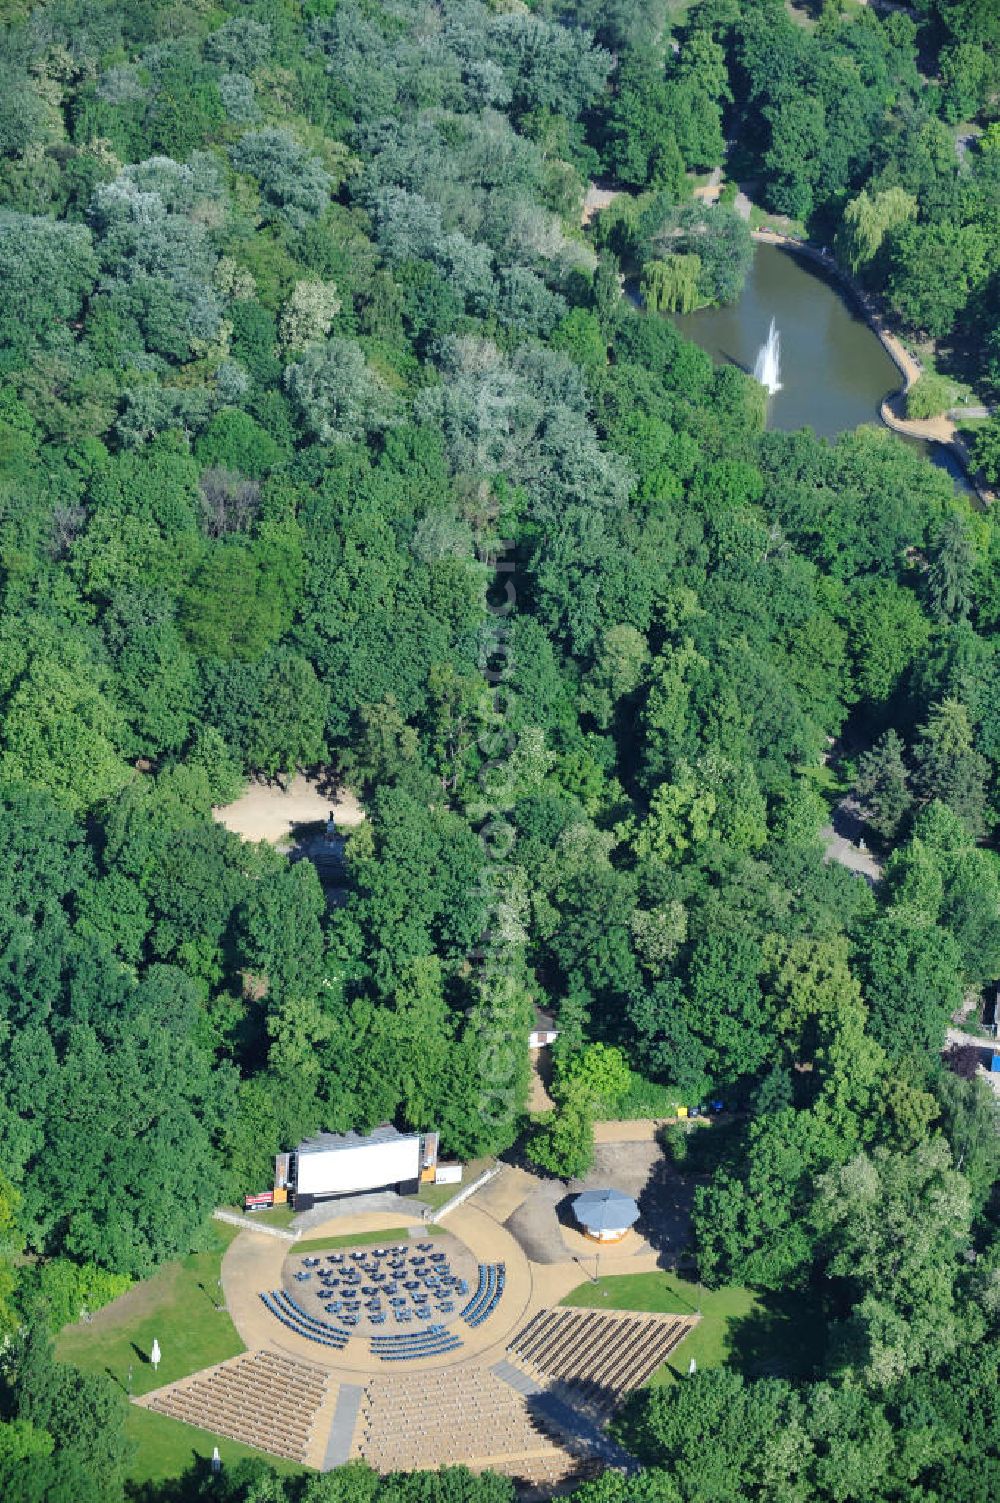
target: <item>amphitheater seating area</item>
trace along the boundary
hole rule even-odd
[[[543,1380],[555,1380],[574,1402],[597,1412],[606,1412],[649,1379],[688,1332],[692,1321],[678,1316],[559,1308],[539,1311],[512,1339],[507,1350],[527,1372]]]
[[[412,1298],[429,1302],[418,1306],[415,1313],[431,1322],[426,1326],[399,1333],[372,1334],[371,1352],[383,1361],[399,1361],[441,1354],[462,1346],[461,1339],[440,1322],[434,1322],[428,1295],[417,1292]],[[282,1288],[260,1293],[262,1303],[285,1327],[299,1336],[339,1351],[344,1348],[353,1332],[346,1327],[358,1324],[358,1317],[350,1307],[341,1316],[343,1324],[332,1324],[309,1312],[293,1294]],[[461,1317],[471,1327],[478,1327],[493,1313],[503,1296],[505,1285],[505,1264],[479,1264],[477,1286],[461,1311]],[[299,1281],[310,1279],[318,1259],[303,1259],[303,1268],[292,1276]],[[385,1316],[368,1311],[373,1324],[382,1324]],[[452,1302],[446,1302],[438,1308],[447,1314],[454,1308]],[[325,1309],[335,1309],[332,1301]]]
[[[518,1498],[523,1502],[528,1499],[549,1500],[557,1493],[564,1493],[577,1487],[585,1481],[597,1478],[603,1469],[600,1462],[576,1459],[563,1451],[551,1458],[543,1456],[529,1456],[517,1458],[499,1458],[490,1461],[489,1470],[511,1477],[515,1483]]]
[[[363,1338],[399,1327],[420,1328],[453,1314],[468,1298],[475,1265],[469,1252],[446,1234],[429,1242],[363,1247],[320,1254],[290,1257],[286,1273],[286,1290],[298,1305],[323,1326],[325,1314],[334,1316],[336,1326]]]
[[[470,1327],[476,1327],[484,1322],[495,1310],[503,1294],[505,1285],[505,1264],[479,1265],[478,1286],[470,1299],[461,1312],[462,1317]]]
[[[266,1308],[284,1325],[294,1333],[325,1346],[340,1350],[346,1346],[349,1333],[312,1317],[284,1290],[274,1290],[260,1293],[260,1297]]]
[[[540,1485],[556,1483],[577,1470],[577,1460],[543,1431],[530,1414],[524,1397],[483,1369],[443,1369],[434,1372],[394,1373],[390,1381],[372,1378],[365,1389],[360,1416],[360,1447],[365,1460],[380,1471],[434,1468],[464,1463],[475,1469],[498,1470]]]
[[[305,1460],[316,1414],[327,1392],[328,1375],[318,1370],[266,1350],[245,1354],[154,1393],[145,1402],[150,1409],[213,1433],[227,1436],[246,1444],[301,1463]]]

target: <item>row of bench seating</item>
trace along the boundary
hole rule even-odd
[[[462,1347],[461,1337],[443,1328],[436,1331],[418,1332],[388,1336],[374,1336],[371,1341],[371,1352],[384,1361],[400,1361],[440,1354]]]
[[[462,1312],[462,1317],[468,1325],[475,1327],[481,1324],[492,1314],[504,1292],[505,1282],[505,1264],[501,1263],[494,1265],[479,1265],[479,1281],[476,1291]]]
[[[260,1297],[266,1308],[284,1325],[295,1333],[321,1344],[340,1350],[346,1346],[348,1339],[347,1332],[316,1319],[303,1310],[284,1290],[273,1290],[269,1293],[261,1292]]]

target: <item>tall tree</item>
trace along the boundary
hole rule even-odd
[[[866,752],[859,758],[856,788],[866,812],[866,820],[882,839],[890,843],[896,838],[913,802],[908,783],[908,772],[904,758],[903,742],[895,730],[890,729]]]
[[[958,816],[975,837],[983,831],[987,766],[985,760],[975,748],[972,728],[966,706],[948,697],[933,707],[925,724],[918,729],[914,760],[915,765],[914,780],[916,791],[926,802],[938,798]]]
[[[842,1361],[862,1369],[870,1380],[883,1386],[918,1366],[955,1348],[960,1337],[955,1307],[955,1285],[959,1257],[968,1243],[971,1212],[969,1186],[954,1169],[946,1142],[937,1136],[903,1156],[878,1148],[870,1155],[862,1155],[819,1179],[815,1216],[824,1244],[828,1274],[845,1280],[854,1300],[851,1314],[842,1329]]]

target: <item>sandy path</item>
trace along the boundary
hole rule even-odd
[[[722,172],[722,166],[713,169],[708,183],[694,189],[693,194],[694,198],[710,204],[717,203],[721,194]]]
[[[364,811],[353,793],[345,789],[334,795],[320,790],[316,779],[297,774],[286,791],[272,784],[255,783],[234,803],[213,809],[213,817],[228,829],[247,840],[279,844],[288,839],[294,826],[324,823],[332,813],[338,827],[355,826],[364,821]]]
[[[548,1048],[530,1049],[531,1065],[531,1072],[528,1108],[530,1113],[540,1113],[554,1110],[555,1104],[547,1088],[551,1082],[552,1064]]]

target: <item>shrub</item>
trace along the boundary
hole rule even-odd
[[[946,378],[934,372],[925,372],[909,389],[906,396],[906,416],[912,419],[927,419],[941,414],[948,410],[955,402],[957,393],[954,384]]]
[[[128,1289],[131,1281],[127,1275],[112,1273],[91,1263],[78,1264],[63,1258],[54,1258],[25,1271],[21,1278],[21,1299],[32,1302],[36,1299],[44,1305],[49,1328],[55,1333],[66,1325],[78,1321],[84,1312],[92,1314]]]

